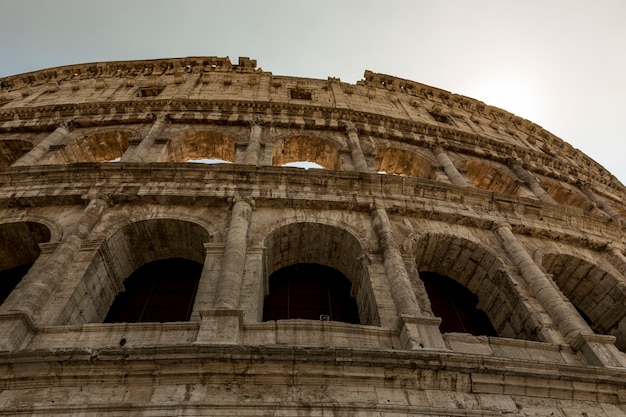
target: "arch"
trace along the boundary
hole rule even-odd
[[[236,139],[229,135],[221,132],[198,130],[191,130],[179,134],[173,138],[168,142],[160,160],[164,162],[184,162],[192,160],[218,160],[230,162],[234,162],[236,149]]]
[[[414,152],[399,148],[391,147],[384,147],[375,149],[377,170],[389,174],[403,175],[421,178],[431,179],[435,179],[436,170],[429,160],[422,156]]]
[[[0,168],[5,168],[9,166],[18,160],[22,156],[27,153],[28,149],[32,148],[32,144],[28,141],[16,139],[9,139],[0,141]]]
[[[562,205],[579,208],[585,211],[592,211],[595,206],[586,196],[568,184],[563,184],[565,183],[558,184],[554,182],[546,181],[540,181],[541,185],[556,202]]]
[[[365,257],[365,252],[357,239],[347,231],[341,228],[313,222],[300,222],[288,224],[273,230],[265,239],[264,273],[266,278],[266,294],[269,289],[269,277],[275,272],[287,267],[299,264],[314,264],[332,268],[343,274],[352,285],[351,292],[356,301],[361,324],[379,324],[379,318],[367,268],[363,261]]]
[[[462,285],[447,276],[436,273],[421,271],[419,274],[427,292],[434,315],[442,319],[440,329],[442,333],[458,332],[463,333],[469,333],[478,336],[483,335],[498,336],[486,314],[477,308],[478,297]]]
[[[54,153],[50,158],[48,162],[52,164],[74,163],[81,162],[101,162],[114,161],[121,157],[129,146],[129,140],[135,135],[132,131],[124,130],[107,130],[94,133],[75,140],[69,143],[65,146]]]
[[[554,281],[561,291],[580,312],[594,331],[604,334],[614,334],[620,322],[626,315],[626,286],[623,280],[592,262],[573,255],[558,253],[546,253],[542,259],[542,265],[547,273],[551,274]],[[618,339],[617,343],[623,350],[626,346],[626,334],[616,333]]]
[[[482,162],[471,160],[466,160],[460,163],[460,168],[465,171],[468,178],[476,188],[499,193],[506,194],[517,195],[522,182],[513,177],[490,165]]]
[[[277,166],[281,166],[287,163],[296,162],[312,162],[318,164],[327,169],[334,170],[341,170],[341,165],[339,149],[335,144],[328,140],[312,136],[291,136],[286,138],[277,140],[274,144],[273,149],[272,165]]]
[[[415,245],[415,256],[418,273],[434,273],[451,279],[464,287],[478,298],[477,308],[485,312],[497,334],[504,337],[510,337],[531,340],[536,340],[539,324],[534,322],[535,318],[525,305],[517,287],[513,283],[506,264],[493,252],[479,243],[461,237],[444,234],[429,233],[420,238]]]
[[[51,232],[44,224],[33,222],[14,222],[8,223],[0,224],[0,306],[17,285],[38,257],[40,253],[39,243],[50,242]]]
[[[98,322],[103,320],[117,295],[125,290],[125,281],[142,266],[152,262],[178,258],[201,265],[204,263],[204,243],[209,242],[211,237],[207,230],[198,224],[183,220],[168,218],[158,218],[158,219],[144,220],[127,224],[114,232],[104,241],[83,276],[81,283],[75,291],[74,299],[78,305],[69,309],[65,320],[71,323]]]

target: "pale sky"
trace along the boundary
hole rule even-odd
[[[56,66],[89,62],[193,56],[229,56],[234,63],[240,55],[256,59],[260,67],[275,74],[326,79],[329,75],[351,83],[361,80],[365,69],[409,79],[477,99],[533,121],[587,154],[626,183],[626,163],[622,162],[626,147],[626,135],[621,126],[626,118],[626,0],[391,0],[377,1],[335,0],[331,1],[267,0],[188,1],[182,0],[0,0],[0,77]]]

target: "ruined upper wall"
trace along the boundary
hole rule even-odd
[[[396,137],[407,142],[417,135],[427,135],[435,142],[443,140],[454,150],[464,152],[468,150],[488,158],[493,153],[520,160],[535,171],[547,166],[570,184],[581,179],[620,193],[625,191],[623,185],[605,169],[590,158],[534,123],[477,100],[405,79],[365,70],[364,79],[352,84],[330,77],[325,80],[276,75],[258,68],[256,60],[243,57],[234,65],[228,57],[189,57],[183,58],[81,64],[58,67],[0,78],[0,130],[11,132],[18,125],[28,125],[28,120],[38,119],[38,125],[58,123],[57,119],[115,113],[136,114],[171,108],[188,108],[191,101],[197,110],[206,110],[206,103],[221,103],[225,106],[241,106],[254,102],[254,113],[302,113],[304,108],[334,117],[361,121],[358,127],[375,135]]]

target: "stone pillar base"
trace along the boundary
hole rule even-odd
[[[574,350],[582,352],[585,358],[591,365],[607,367],[626,367],[626,356],[615,347],[614,343],[616,339],[614,336],[593,334],[578,334],[574,339],[571,345]]]
[[[199,311],[201,319],[200,324],[200,328],[196,340],[193,344],[237,344],[242,342],[243,338],[243,310],[237,310],[223,309],[221,310],[209,310]]]
[[[423,349],[447,349],[445,343],[439,330],[439,326],[441,322],[441,318],[427,317],[422,317],[402,315],[399,327],[400,339],[403,347],[408,350]]]
[[[35,332],[35,328],[31,320],[26,314],[18,313],[11,314],[4,314],[0,316],[0,338],[0,351],[11,351],[19,349],[30,340],[30,339]]]

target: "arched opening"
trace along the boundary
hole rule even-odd
[[[124,154],[129,145],[129,140],[134,134],[129,131],[103,131],[75,140],[64,147],[60,149],[51,156],[48,163],[57,164],[85,162],[107,162],[117,160]]]
[[[350,293],[351,283],[342,273],[333,268],[317,264],[305,264],[301,263],[285,267],[273,273],[269,278],[269,291],[265,298],[263,320],[302,319],[339,321],[356,324],[360,323],[356,302]]]
[[[468,178],[476,188],[498,193],[516,195],[522,183],[518,180],[496,169],[491,166],[478,161],[474,161],[466,160],[461,163],[461,169],[465,170]]]
[[[484,311],[496,333],[482,333],[534,341],[543,337],[539,332],[544,326],[539,317],[533,314],[524,301],[529,297],[519,286],[514,285],[506,266],[494,253],[485,247],[474,242],[457,236],[442,234],[427,234],[416,242],[415,251],[416,266],[421,279],[423,270],[425,275],[424,285],[435,316],[432,298],[438,300],[445,296],[461,294],[461,298],[474,301],[474,295],[479,302],[470,307]],[[446,277],[468,291],[466,292],[440,277]],[[432,284],[430,290],[436,292],[431,296],[426,281]],[[434,273],[437,279],[428,278]],[[437,284],[444,288],[432,288]]]
[[[413,152],[398,148],[386,147],[388,148],[380,148],[376,149],[376,158],[377,170],[381,173],[410,176],[419,178],[434,179],[436,170],[427,159]]]
[[[7,299],[10,294],[25,275],[36,260],[40,253],[39,243],[50,242],[51,233],[49,229],[45,226],[39,223],[33,222],[14,222],[0,225],[0,305]]]
[[[617,339],[616,344],[621,350],[626,350],[626,332],[619,329],[621,321],[626,319],[626,285],[614,275],[590,262],[571,255],[550,253],[543,257],[542,264],[547,273],[551,274],[555,282],[559,288],[581,314],[581,316],[596,333],[615,335]]]
[[[124,282],[124,291],[118,294],[109,311],[104,321],[105,323],[126,322],[165,322],[188,321],[190,317],[202,269],[202,264],[182,258],[171,258],[150,262],[143,265],[133,272]]]
[[[498,336],[486,314],[477,308],[478,297],[460,284],[446,276],[436,273],[419,271],[419,275],[425,286],[430,301],[433,314],[442,319],[440,329],[442,333],[458,332],[476,335]]]
[[[282,166],[289,163],[298,162],[305,162],[314,163],[326,169],[335,170],[341,170],[341,165],[339,151],[335,145],[328,141],[319,138],[308,136],[295,136],[279,140],[274,143],[272,164],[275,166]]]
[[[211,241],[211,236],[205,228],[195,222],[163,218],[132,222],[114,232],[101,246],[84,274],[71,299],[74,304],[68,306],[59,320],[62,324],[77,324],[103,321],[118,295],[125,292],[130,292],[136,281],[140,282],[163,275],[154,285],[162,281],[166,284],[168,278],[175,278],[176,282],[196,279],[194,268],[201,268],[205,259],[204,244]]]
[[[18,160],[22,156],[27,153],[27,149],[31,148],[32,146],[29,142],[22,140],[2,140],[0,143],[0,168],[5,168],[9,166]]]
[[[585,196],[571,186],[547,181],[541,181],[540,184],[556,202],[562,205],[579,208],[585,211],[592,211],[594,208],[594,204]]]
[[[266,237],[265,244],[264,270],[266,275],[264,314],[263,320],[277,319],[271,317],[296,318],[291,316],[279,315],[278,310],[287,311],[286,302],[290,302],[289,311],[293,305],[294,295],[297,301],[299,310],[308,312],[307,318],[319,319],[324,315],[332,317],[335,321],[376,325],[380,323],[367,267],[365,253],[357,239],[344,229],[322,224],[305,222],[286,225],[275,230]],[[299,294],[310,290],[316,292],[315,302],[307,303]],[[332,306],[335,310],[331,315],[328,311]],[[350,306],[354,301],[356,312]],[[282,295],[275,291],[283,291]],[[297,293],[288,292],[293,290]]]
[[[235,159],[235,148],[236,140],[231,136],[223,133],[211,131],[187,131],[176,136],[169,141],[160,160],[164,162],[187,162],[212,163],[233,162]]]

